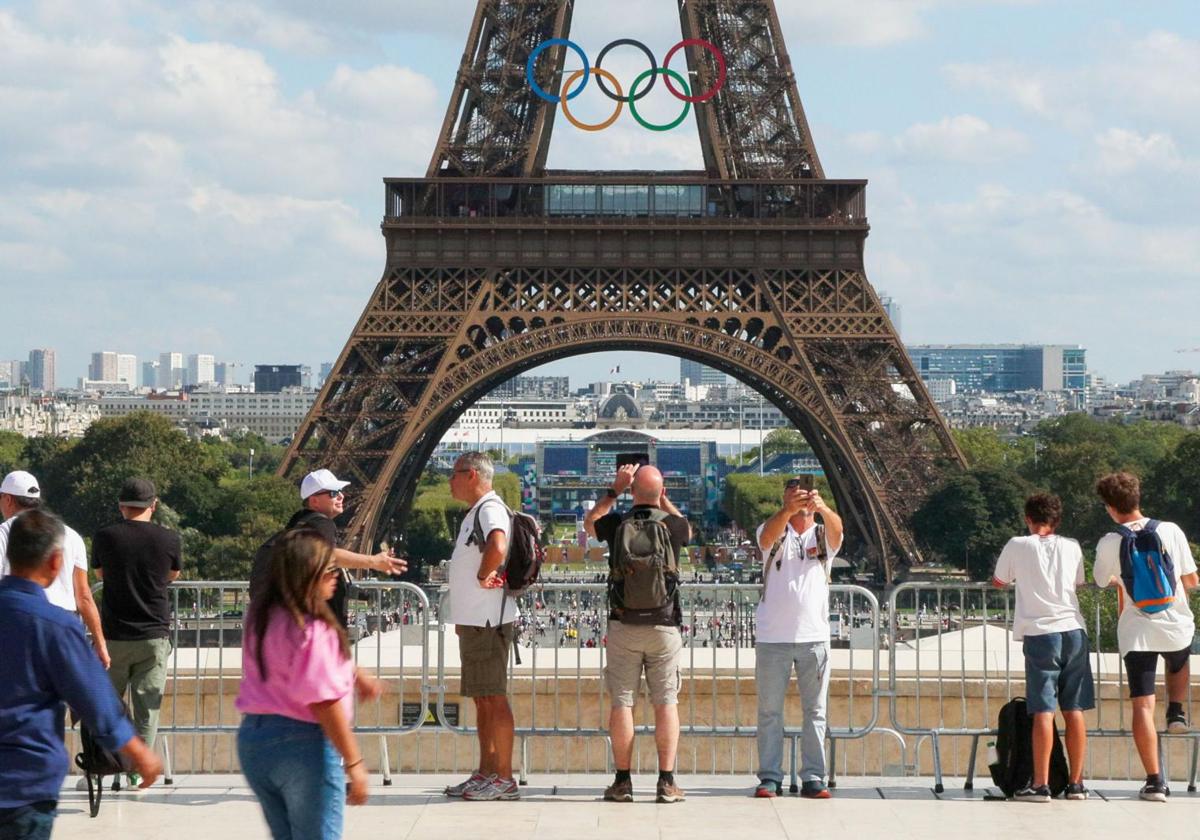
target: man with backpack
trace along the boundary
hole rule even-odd
[[[493,490],[494,466],[487,454],[467,451],[456,460],[449,480],[452,497],[468,505],[449,562],[449,603],[447,607],[447,622],[454,625],[460,648],[460,694],[474,700],[481,765],[467,780],[445,789],[445,795],[471,801],[507,801],[519,799],[519,787],[513,776],[512,759],[515,725],[507,694],[509,652],[514,643],[516,622],[520,615],[516,600],[507,593],[503,574],[513,528],[512,516],[500,496]]]
[[[616,778],[603,794],[606,801],[633,802],[631,768],[634,739],[633,708],[644,671],[655,713],[655,738],[660,766],[655,799],[661,803],[683,802],[686,793],[676,784],[674,773],[679,734],[677,700],[681,682],[680,668],[682,612],[679,599],[678,560],[681,549],[691,540],[690,523],[667,498],[661,473],[656,467],[630,464],[620,467],[611,487],[584,518],[587,534],[608,544],[609,550],[607,660],[604,678],[612,700],[610,730]],[[626,489],[631,489],[633,505],[625,517],[611,510],[615,502]]]
[[[783,710],[793,668],[797,675],[804,716],[802,743],[801,797],[826,800],[832,796],[826,784],[825,744],[827,699],[829,680],[829,588],[831,563],[843,543],[843,520],[826,505],[807,477],[797,477],[786,482],[781,509],[757,529],[757,543],[764,556],[763,590],[756,616],[756,681],[758,697],[757,738],[760,783],[753,794],[759,798],[772,798],[781,794],[784,727]]]
[[[1186,592],[1198,586],[1197,567],[1184,533],[1175,523],[1155,521],[1140,511],[1140,483],[1136,475],[1120,472],[1103,476],[1095,487],[1111,519],[1119,526],[1117,532],[1107,534],[1098,542],[1094,571],[1095,581],[1102,588],[1117,584],[1119,597],[1118,646],[1124,661],[1132,705],[1132,734],[1148,778],[1139,795],[1144,800],[1165,802],[1169,791],[1161,773],[1154,721],[1155,705],[1155,680],[1158,656],[1165,660],[1168,703],[1166,718],[1168,733],[1185,734],[1189,728],[1183,705],[1189,694],[1189,653],[1196,629]]]
[[[1065,793],[1068,800],[1084,800],[1089,795],[1082,782],[1086,745],[1085,711],[1095,707],[1092,673],[1088,656],[1088,640],[1075,589],[1085,581],[1082,551],[1077,541],[1054,534],[1061,519],[1063,505],[1057,496],[1040,493],[1027,498],[1024,509],[1029,536],[1012,537],[1001,552],[992,579],[997,588],[1015,584],[1016,600],[1013,627],[1013,640],[1023,640],[1026,681],[1026,709],[1032,719],[1032,782],[1018,780],[1014,796],[1017,801],[1050,802],[1050,767],[1054,738],[1054,715],[1056,706],[1061,709],[1066,724],[1069,778]]]

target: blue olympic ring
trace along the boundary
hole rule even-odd
[[[556,104],[561,101],[561,97],[557,95],[549,95],[538,85],[534,77],[534,67],[537,59],[543,51],[552,46],[560,46],[567,47],[575,51],[581,60],[584,70],[583,77],[576,90],[565,98],[569,100],[573,99],[581,93],[588,84],[590,77],[590,62],[586,54],[580,46],[568,39],[554,38],[546,41],[537,46],[531,53],[527,62],[526,71],[527,80],[531,88],[539,97],[548,102]]]

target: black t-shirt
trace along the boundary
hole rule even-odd
[[[609,545],[610,564],[612,557],[612,550],[618,527],[625,517],[636,515],[639,511],[654,510],[658,508],[653,505],[638,504],[633,506],[626,515],[613,511],[598,519],[594,526],[597,539]],[[676,565],[678,565],[681,549],[688,544],[690,533],[690,527],[686,518],[678,515],[668,515],[663,521],[669,532]],[[674,626],[682,626],[682,612],[677,584],[673,590],[674,610]],[[619,616],[610,611],[609,620],[619,620]]]
[[[169,638],[171,606],[168,590],[172,572],[181,570],[181,540],[179,534],[151,522],[125,520],[101,529],[93,538],[93,567],[104,572],[101,610],[102,630],[107,639],[119,641],[136,641]]]
[[[334,520],[320,513],[307,509],[302,509],[292,516],[286,526],[287,530],[304,527],[316,530],[335,549],[338,544],[338,529]],[[338,577],[334,593],[327,603],[337,619],[344,627],[348,626],[347,602],[348,594],[348,575],[343,568]]]

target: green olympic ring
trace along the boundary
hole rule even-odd
[[[683,111],[673,122],[660,125],[653,124],[644,119],[638,112],[636,102],[636,95],[639,87],[644,80],[655,75],[661,74],[672,78],[682,86],[686,95],[691,96],[690,89],[684,77],[677,72],[665,67],[655,67],[640,74],[633,84],[627,98],[631,113],[635,119],[640,125],[649,130],[659,132],[669,131],[679,126],[687,117],[690,112],[691,105],[690,101],[685,101]]]

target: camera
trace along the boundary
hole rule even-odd
[[[814,476],[810,474],[806,474],[790,479],[786,482],[785,489],[790,490],[798,488],[807,492],[812,492],[815,487]]]

